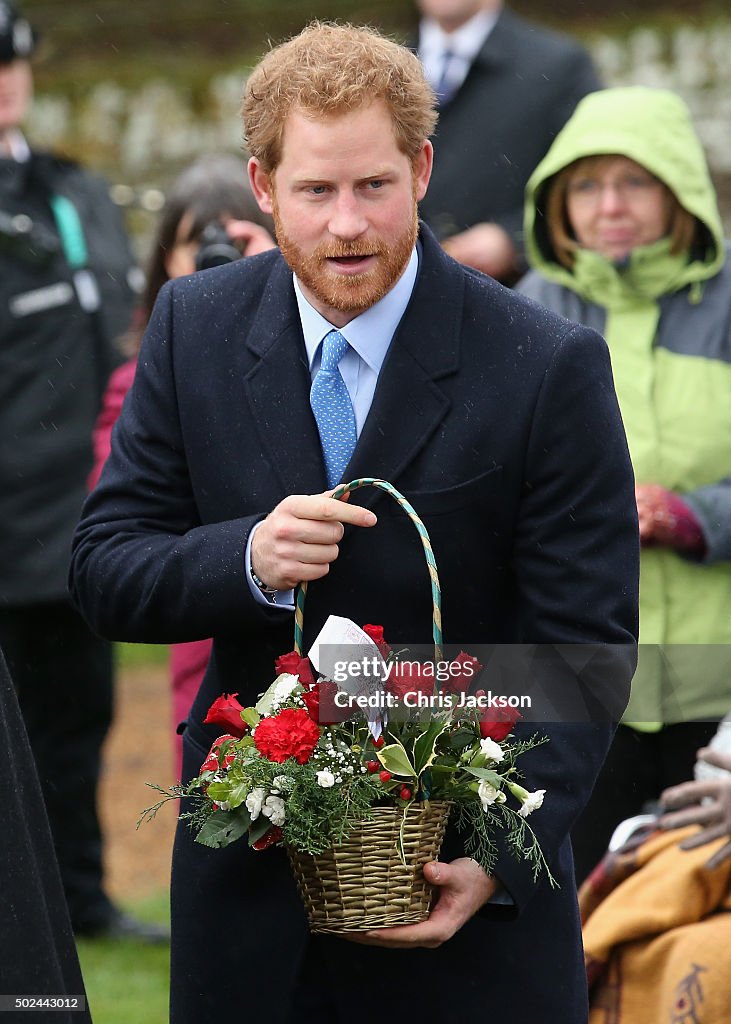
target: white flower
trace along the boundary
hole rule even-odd
[[[276,776],[273,780],[270,792],[276,795],[284,791],[285,792],[291,789],[293,785],[293,780],[287,776]]]
[[[281,797],[275,795],[271,795],[267,797],[265,804],[261,808],[261,813],[271,820],[272,825],[281,826],[285,820],[285,805]]]
[[[258,787],[249,792],[245,802],[252,821],[256,820],[262,810],[262,805],[266,795],[266,789]]]
[[[291,695],[293,691],[299,684],[299,679],[297,675],[285,673],[278,677],[274,686],[273,701],[273,705],[280,705],[286,701]]]
[[[546,790],[538,790],[533,792],[528,792],[518,812],[519,815],[525,818],[531,813],[542,806]]]
[[[498,763],[504,760],[504,756],[503,751],[500,745],[492,739],[488,737],[481,740],[480,745],[482,753],[493,762]]]
[[[329,788],[333,786],[335,782],[335,775],[328,769],[317,771],[317,784],[323,788]]]
[[[495,803],[504,803],[506,798],[504,793],[483,779],[479,784],[478,791],[478,795],[484,811],[491,805]]]

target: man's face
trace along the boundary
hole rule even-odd
[[[502,4],[502,0],[417,0],[417,5],[422,16],[434,19],[444,31],[450,32],[460,27],[481,10],[493,11],[498,9]]]
[[[397,146],[390,115],[384,102],[379,100],[367,107],[336,116],[315,119],[293,109],[285,122],[281,159],[273,174],[267,175],[253,157],[248,166],[252,188],[262,210],[274,216],[277,241],[286,260],[296,274],[310,303],[331,323],[340,328],[381,299],[401,277],[413,249],[417,232],[417,202],[424,196],[431,172],[432,148],[426,140],[414,164]]]
[[[18,59],[7,63],[0,63],[0,133],[12,128],[16,128],[21,125],[25,117],[32,95],[32,75],[29,61]]]

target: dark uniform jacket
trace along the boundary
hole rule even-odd
[[[73,163],[35,152],[26,163],[0,159],[0,524],[0,608],[64,598],[71,537],[86,490],[86,478],[92,464],[91,433],[108,372],[119,361],[114,340],[128,325],[133,297],[127,280],[132,258],[119,214],[110,199],[104,182]],[[56,194],[70,199],[81,223],[88,260],[80,279],[65,255],[49,200]]]

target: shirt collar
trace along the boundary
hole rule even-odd
[[[403,273],[397,282],[381,300],[351,321],[344,328],[335,328],[306,300],[297,277],[293,275],[294,286],[309,364],[311,370],[320,343],[328,332],[338,329],[361,359],[377,374],[380,370],[394,334],[411,298],[418,270],[418,256],[415,248]]]
[[[30,149],[24,135],[17,129],[9,129],[4,135],[3,140],[6,152],[5,157],[20,163],[26,163],[30,158]]]
[[[419,55],[421,59],[440,59],[446,49],[470,64],[474,61],[498,19],[500,12],[499,8],[497,11],[480,11],[456,30],[450,33],[444,32],[433,18],[424,18],[419,29]]]

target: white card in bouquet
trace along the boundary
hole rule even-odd
[[[374,641],[355,623],[344,617],[330,615],[326,621],[308,653],[308,657],[320,675],[336,683],[339,688],[354,698],[366,698],[366,701],[353,703],[354,710],[359,707],[366,712],[371,733],[377,740],[387,719],[382,696],[389,672],[386,663]]]

